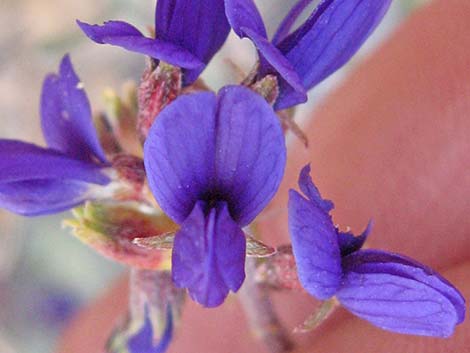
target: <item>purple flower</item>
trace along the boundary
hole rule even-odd
[[[144,159],[150,187],[161,208],[176,222],[181,225],[181,229],[176,233],[172,258],[172,276],[176,286],[188,288],[191,298],[208,307],[221,305],[230,290],[236,292],[244,281],[245,237],[241,227],[248,225],[261,211],[275,194],[283,175],[286,155],[284,139],[278,118],[263,98],[250,90],[240,86],[226,86],[217,94],[206,92],[181,96],[162,111],[152,127],[144,146]]]
[[[326,299],[335,295],[342,305],[354,314],[381,328],[399,333],[443,337],[448,337],[453,333],[455,326],[464,320],[465,312],[465,300],[456,288],[430,268],[404,256],[379,250],[360,250],[370,230],[370,225],[361,236],[357,237],[350,233],[341,233],[334,225],[329,213],[333,208],[333,202],[322,199],[309,175],[310,167],[306,165],[300,174],[299,186],[305,197],[296,191],[290,189],[289,198],[289,227],[292,239],[293,250],[297,265],[300,282],[309,293],[319,299]]]
[[[147,55],[155,59],[164,61],[178,67],[184,68],[184,83],[188,85],[195,81],[207,64],[224,43],[230,30],[224,11],[224,4],[222,0],[159,0],[156,5],[155,24],[155,38],[147,38],[135,27],[125,22],[119,21],[110,21],[101,25],[91,25],[78,21],[78,25],[89,38],[100,44],[109,44],[119,46],[131,51]]]
[[[154,333],[150,316],[150,310],[146,307],[145,314],[145,319],[144,326],[134,335],[130,338],[127,344],[129,353],[164,353],[168,348],[173,336],[173,314],[170,306],[168,306],[167,311],[166,324],[163,332],[158,344],[154,345]]]
[[[267,33],[260,15],[253,0],[225,0],[226,12],[230,24],[239,37],[250,39],[258,49],[260,64],[257,75],[258,79],[270,74],[275,74],[279,78],[280,94],[275,106],[278,111],[306,101],[306,91],[312,88],[346,63],[357,51],[379,23],[391,4],[391,0],[323,0],[300,27],[291,33],[291,29],[301,13],[313,0],[299,0],[281,24],[270,43],[267,38]]]
[[[41,126],[48,148],[41,147],[21,141],[0,139],[0,206],[16,213],[30,216],[54,213],[71,208],[85,201],[89,196],[90,184],[106,185],[110,180],[103,172],[103,168],[109,165],[99,142],[93,125],[89,102],[83,89],[82,84],[75,73],[68,55],[61,62],[59,74],[51,74],[46,77],[43,85],[41,99]]]

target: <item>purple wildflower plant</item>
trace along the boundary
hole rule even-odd
[[[236,34],[242,38],[249,38],[257,48],[259,57],[259,65],[254,79],[261,79],[269,74],[275,74],[279,80],[279,96],[275,104],[276,110],[285,109],[307,101],[306,92],[326,78],[346,63],[358,50],[380,22],[391,4],[391,0],[322,0],[301,26],[292,32],[294,24],[312,0],[299,0],[282,22],[271,41],[268,40],[267,33],[260,14],[253,0],[225,0],[226,12],[229,22]]]
[[[302,170],[299,179],[299,186],[304,196],[294,190],[289,191],[289,227],[299,280],[306,291],[316,298],[323,300],[336,296],[337,300],[352,313],[383,329],[399,333],[441,337],[449,337],[454,331],[455,326],[464,321],[465,314],[465,300],[456,288],[436,272],[428,267],[402,255],[380,250],[361,250],[371,228],[370,223],[362,234],[356,237],[350,232],[341,232],[334,226],[330,213],[334,206],[331,201],[323,199],[309,176],[310,166],[306,165]]]
[[[41,125],[43,134],[48,146],[44,148],[30,143],[14,140],[0,139],[0,207],[22,215],[32,216],[50,214],[72,208],[93,197],[90,188],[94,185],[106,185],[111,181],[104,171],[110,165],[98,140],[92,121],[90,105],[81,83],[72,66],[69,56],[67,54],[62,60],[58,74],[49,74],[43,84],[41,99]]]
[[[205,306],[212,307],[221,304],[230,290],[235,292],[240,288],[245,277],[244,267],[246,246],[245,236],[241,228],[249,224],[264,208],[276,192],[283,175],[286,158],[284,138],[279,121],[272,109],[261,96],[242,86],[226,86],[217,94],[206,92],[181,96],[161,112],[151,129],[144,148],[144,159],[150,187],[159,205],[181,228],[176,234],[173,248],[172,265],[173,280],[178,287],[187,287],[192,298]]]
[[[72,208],[75,219],[66,221],[78,238],[102,254],[131,267],[129,319],[110,337],[106,352],[157,353],[167,351],[180,316],[187,291],[192,299],[205,307],[215,307],[222,304],[230,292],[236,292],[246,283],[240,297],[254,331],[260,331],[268,346],[288,352],[294,346],[276,316],[269,297],[270,289],[303,289],[319,300],[335,298],[351,312],[379,327],[400,333],[446,337],[464,320],[465,304],[458,290],[433,270],[401,255],[377,250],[362,250],[371,228],[370,223],[359,237],[334,227],[330,213],[334,206],[331,201],[323,199],[310,178],[308,165],[300,173],[299,186],[304,196],[291,189],[289,196],[289,227],[292,243],[275,248],[257,239],[256,228],[251,226],[276,193],[283,177],[286,163],[285,127],[307,140],[293,120],[293,106],[306,101],[308,91],[342,66],[354,55],[385,15],[392,0],[323,0],[297,29],[292,28],[312,0],[299,0],[282,22],[271,42],[253,0],[158,0],[156,7],[154,36],[146,37],[134,26],[122,21],[110,21],[98,26],[77,21],[83,32],[96,43],[114,45],[151,57],[140,82],[123,100],[115,93],[106,112],[96,115],[98,133],[94,128],[89,101],[67,55],[63,59],[58,73],[46,76],[41,95],[41,122],[47,148],[12,140],[0,140],[0,207],[25,215],[43,215]],[[259,62],[240,84],[225,86],[216,94],[198,77],[227,38],[231,27],[239,37],[251,39],[258,51]],[[315,325],[326,318],[332,306],[326,305]]]
[[[109,21],[101,25],[90,25],[77,20],[78,25],[89,38],[100,44],[116,45],[131,51],[141,53],[184,69],[184,84],[189,85],[195,81],[214,55],[225,42],[230,30],[224,11],[223,1],[219,0],[190,1],[184,0],[159,0],[156,5],[155,20],[155,38],[145,37],[137,28],[123,21]]]

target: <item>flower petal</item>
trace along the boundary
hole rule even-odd
[[[401,255],[374,250],[356,252],[344,258],[343,267],[345,272],[342,286],[337,296],[343,306],[358,316],[381,328],[401,333],[441,337],[447,337],[452,334],[456,325],[463,321],[465,313],[465,302],[458,290],[433,270]]]
[[[213,94],[205,92],[180,97],[161,112],[158,118],[152,127],[146,140],[144,158],[150,187],[156,199],[162,208],[171,218],[180,223],[188,216],[197,200],[223,200],[227,202],[233,219],[241,226],[248,224],[266,205],[274,195],[282,178],[285,164],[285,144],[280,124],[272,109],[260,96],[246,88],[239,86],[230,86],[222,89],[218,98]]]
[[[338,240],[341,252],[342,257],[346,256],[356,251],[360,250],[366,241],[370,232],[372,228],[372,221],[370,221],[367,226],[365,230],[358,236],[354,236],[351,232],[338,232]]]
[[[294,105],[302,103],[307,101],[307,95],[300,78],[292,65],[280,51],[266,39],[254,31],[248,28],[243,28],[244,33],[249,37],[258,50],[260,61],[258,76],[263,77],[269,74],[277,74],[280,80],[279,85],[279,95],[274,105],[275,110],[279,110],[288,108]]]
[[[247,35],[243,30],[247,28],[256,33],[257,35],[267,39],[267,33],[261,16],[253,0],[225,0],[226,15],[231,26],[237,35],[241,37],[246,37]]]
[[[172,276],[176,286],[188,288],[190,296],[199,303],[207,307],[215,307],[222,303],[230,290],[237,291],[245,279],[244,264],[246,244],[244,235],[241,229],[232,219],[225,203],[219,204],[207,211],[207,216],[205,212],[207,207],[204,202],[199,201],[176,235],[174,245],[172,259]]]
[[[382,272],[393,273],[394,275],[406,277],[422,282],[432,287],[441,292],[454,304],[456,308],[460,308],[464,310],[459,312],[459,319],[458,323],[463,322],[465,311],[464,299],[457,289],[449,282],[438,273],[432,269],[414,260],[402,255],[378,250],[364,250],[359,252],[354,256],[350,256],[344,259],[344,266],[347,266],[357,272],[365,271],[366,272]]]
[[[191,212],[195,203],[213,186],[214,172],[215,144],[217,99],[214,93],[207,92],[181,96],[163,110],[159,115],[149,132],[144,147],[144,157],[145,167],[150,188],[160,206],[168,216],[178,223],[182,223]]]
[[[104,185],[109,182],[109,178],[102,173],[102,169],[95,164],[85,162],[71,158],[51,149],[42,148],[32,144],[14,140],[8,140],[0,139],[0,184],[19,181],[45,179],[73,180]]]
[[[339,288],[342,274],[340,250],[338,243],[336,230],[329,215],[317,204],[304,198],[297,191],[289,190],[288,216],[289,230],[291,237],[293,251],[296,261],[299,278],[302,285],[310,294],[321,300],[329,298],[334,295]]]
[[[208,64],[211,59],[224,43],[229,33],[230,28],[225,15],[224,3],[220,0],[203,0],[198,1],[176,0],[158,0],[156,10],[156,19],[155,23],[156,37],[165,41],[179,45],[187,50],[199,59],[203,64]],[[205,66],[193,70],[189,70],[184,77],[184,83],[187,85],[195,81]]]
[[[204,64],[198,58],[185,49],[177,45],[163,40],[144,37],[142,33],[135,27],[125,22],[119,21],[110,21],[106,22],[102,25],[90,25],[77,20],[77,24],[88,37],[98,44],[108,44],[118,46],[131,51],[147,55],[153,58],[164,61],[176,66],[189,69],[203,68]]]
[[[301,78],[305,88],[310,89],[345,64],[357,51],[379,23],[390,6],[391,0],[324,0],[311,15],[309,19],[298,29],[282,41],[278,46],[282,53],[286,56]]]
[[[286,161],[286,150],[283,133],[278,119],[273,110],[261,96],[244,87],[238,86],[226,86],[219,93],[219,103],[216,136],[216,156],[215,160],[216,188],[228,198],[228,203],[232,217],[241,226],[249,224],[267,204],[275,194],[282,179]]]
[[[43,134],[49,147],[60,151],[72,157],[89,162],[95,162],[97,160],[103,163],[107,162],[104,152],[99,142],[92,120],[92,116],[89,102],[81,83],[74,70],[69,56],[65,55],[61,62],[59,74],[51,74],[47,76],[43,84],[41,99],[41,121]]]
[[[15,213],[31,216],[55,213],[71,208],[81,203],[91,196],[88,193],[89,187],[88,183],[105,185],[110,181],[108,177],[102,173],[102,169],[94,163],[88,163],[68,157],[56,151],[39,147],[31,144],[13,140],[0,140],[0,207],[7,209]]]
[[[249,38],[257,48],[260,59],[260,65],[259,74],[260,78],[272,73],[277,74],[281,79],[280,85],[281,89],[279,98],[275,105],[276,109],[283,109],[306,101],[307,97],[301,81],[293,67],[280,51],[272,44],[268,41],[266,31],[260,14],[256,6],[252,0],[225,0],[226,12],[230,24],[238,36],[242,38]]]
[[[157,345],[154,346],[154,334],[152,324],[150,317],[150,310],[146,307],[145,314],[145,319],[144,326],[134,335],[128,340],[127,347],[130,353],[162,353],[166,352],[172,339],[173,333],[173,314],[170,306],[168,306],[167,311],[166,324],[162,336]]]
[[[326,213],[329,213],[334,207],[333,201],[327,200],[322,198],[318,189],[314,184],[311,178],[310,174],[311,168],[309,164],[304,166],[301,171],[299,176],[298,183],[299,187],[302,192],[308,199],[314,203]]]
[[[36,216],[57,213],[74,207],[84,202],[87,198],[87,192],[90,185],[83,182],[71,180],[37,179],[5,183],[0,183],[0,207],[8,210],[11,212],[25,216]]]

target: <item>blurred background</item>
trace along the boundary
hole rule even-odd
[[[1,122],[0,138],[13,138],[43,144],[40,128],[38,109],[42,80],[47,72],[55,71],[62,56],[67,52],[71,54],[76,70],[83,81],[94,110],[103,109],[102,91],[109,87],[118,91],[123,83],[130,80],[138,81],[145,64],[144,57],[113,47],[94,44],[83,35],[75,24],[75,18],[95,24],[109,19],[121,19],[132,23],[142,30],[153,23],[155,0],[0,0],[0,22],[3,26],[0,36],[0,115]],[[126,269],[102,258],[70,235],[68,230],[61,227],[61,221],[71,215],[67,213],[41,218],[22,218],[0,210],[0,353],[24,352],[29,353],[52,352],[56,339],[67,322],[79,308],[94,297]],[[311,93],[309,104],[301,109],[309,109],[341,81],[350,70],[393,31],[414,9],[425,4],[426,0],[394,0],[391,10],[382,24],[358,55],[344,68],[324,82]],[[236,73],[228,63],[229,59],[248,72],[255,59],[255,52],[248,41],[241,41],[231,35],[226,44],[203,75],[207,83],[216,90],[225,83],[236,82]],[[257,0],[271,34],[295,0]]]

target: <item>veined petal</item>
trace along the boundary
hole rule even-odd
[[[405,277],[419,281],[441,292],[455,305],[456,309],[464,309],[458,312],[458,323],[463,322],[465,311],[465,302],[463,297],[454,286],[438,273],[432,269],[414,260],[402,255],[378,250],[362,250],[356,254],[344,258],[344,267],[358,273],[376,272],[389,273],[399,276]]]
[[[358,316],[383,329],[401,333],[441,337],[447,337],[452,334],[456,325],[463,321],[465,313],[465,302],[459,291],[432,269],[400,255],[375,250],[357,251],[344,258],[343,262],[344,276],[342,286],[337,295],[342,305]]]
[[[204,202],[198,201],[188,218],[184,221],[180,230],[176,235],[174,245],[172,259],[172,277],[177,286],[187,288],[191,297],[199,303],[207,307],[214,307],[220,305],[228,294],[230,290],[234,292],[238,290],[242,284],[245,277],[244,264],[246,244],[244,235],[241,229],[232,219],[225,203],[220,203],[210,210]]]
[[[332,296],[336,293],[340,286],[342,274],[340,249],[338,244],[337,233],[330,216],[317,204],[304,198],[297,191],[289,190],[288,216],[289,230],[291,237],[293,252],[295,257],[299,278],[302,285],[310,294],[319,299],[323,300]]]
[[[14,213],[26,216],[36,216],[57,213],[74,207],[86,201],[88,194],[89,184],[83,182],[72,180],[36,179],[5,183],[0,183],[0,207],[8,210]]]
[[[166,214],[178,223],[182,223],[191,212],[197,200],[201,199],[214,186],[214,171],[216,120],[217,99],[214,93],[205,92],[180,96],[161,112],[149,132],[144,147],[144,157],[145,167],[150,188],[157,201]]]
[[[39,147],[32,144],[14,140],[8,140],[0,139],[0,184],[20,181],[44,179],[72,180],[105,185],[109,182],[109,178],[102,173],[102,169],[98,165],[74,159],[54,150]]]
[[[324,0],[311,15],[309,19],[298,29],[283,40],[278,46],[281,51],[291,63],[301,78],[305,88],[310,89],[345,64],[357,51],[379,23],[390,6],[391,0]]]
[[[47,76],[43,84],[41,99],[41,121],[43,134],[49,147],[58,150],[71,157],[89,162],[96,162],[107,163],[106,157],[98,139],[95,128],[92,121],[92,116],[89,102],[82,85],[74,70],[69,56],[65,55],[61,62],[59,74],[51,74]]]
[[[162,336],[157,344],[154,346],[154,332],[148,307],[145,311],[145,319],[144,326],[133,336],[129,340],[126,347],[129,349],[129,353],[163,353],[167,351],[168,347],[171,342],[173,334],[173,315],[170,305],[167,309],[167,314],[165,326]]]
[[[176,44],[187,50],[199,59],[202,63],[207,64],[224,43],[230,31],[230,27],[225,15],[224,3],[220,0],[202,0],[197,1],[177,0],[161,0],[157,1],[155,26],[156,34],[156,38],[164,40],[168,42]],[[184,83],[187,85],[195,81],[205,66],[192,70],[187,71],[184,76]]]
[[[216,143],[215,173],[216,177],[216,189],[226,196],[232,217],[241,226],[249,224],[267,204],[275,194],[282,179],[286,161],[286,150],[283,133],[278,119],[273,110],[261,96],[242,86],[226,86],[219,93],[217,128],[215,137]]]
[[[164,211],[177,222],[181,223],[188,216],[197,200],[205,200],[209,202],[216,200],[226,201],[233,219],[241,226],[248,224],[266,205],[276,192],[283,174],[286,155],[284,140],[279,121],[272,109],[263,98],[246,88],[239,86],[230,86],[222,89],[218,97],[208,92],[198,93],[180,97],[161,112],[158,118],[152,127],[146,140],[144,158],[150,187],[156,199]]]
[[[101,44],[108,44],[118,46],[131,51],[144,54],[156,59],[164,61],[176,66],[189,69],[203,68],[204,64],[198,58],[187,50],[175,44],[159,39],[146,38],[137,28],[125,22],[119,21],[110,21],[106,22],[102,25],[90,25],[77,20],[77,23],[85,34],[96,43]]]

